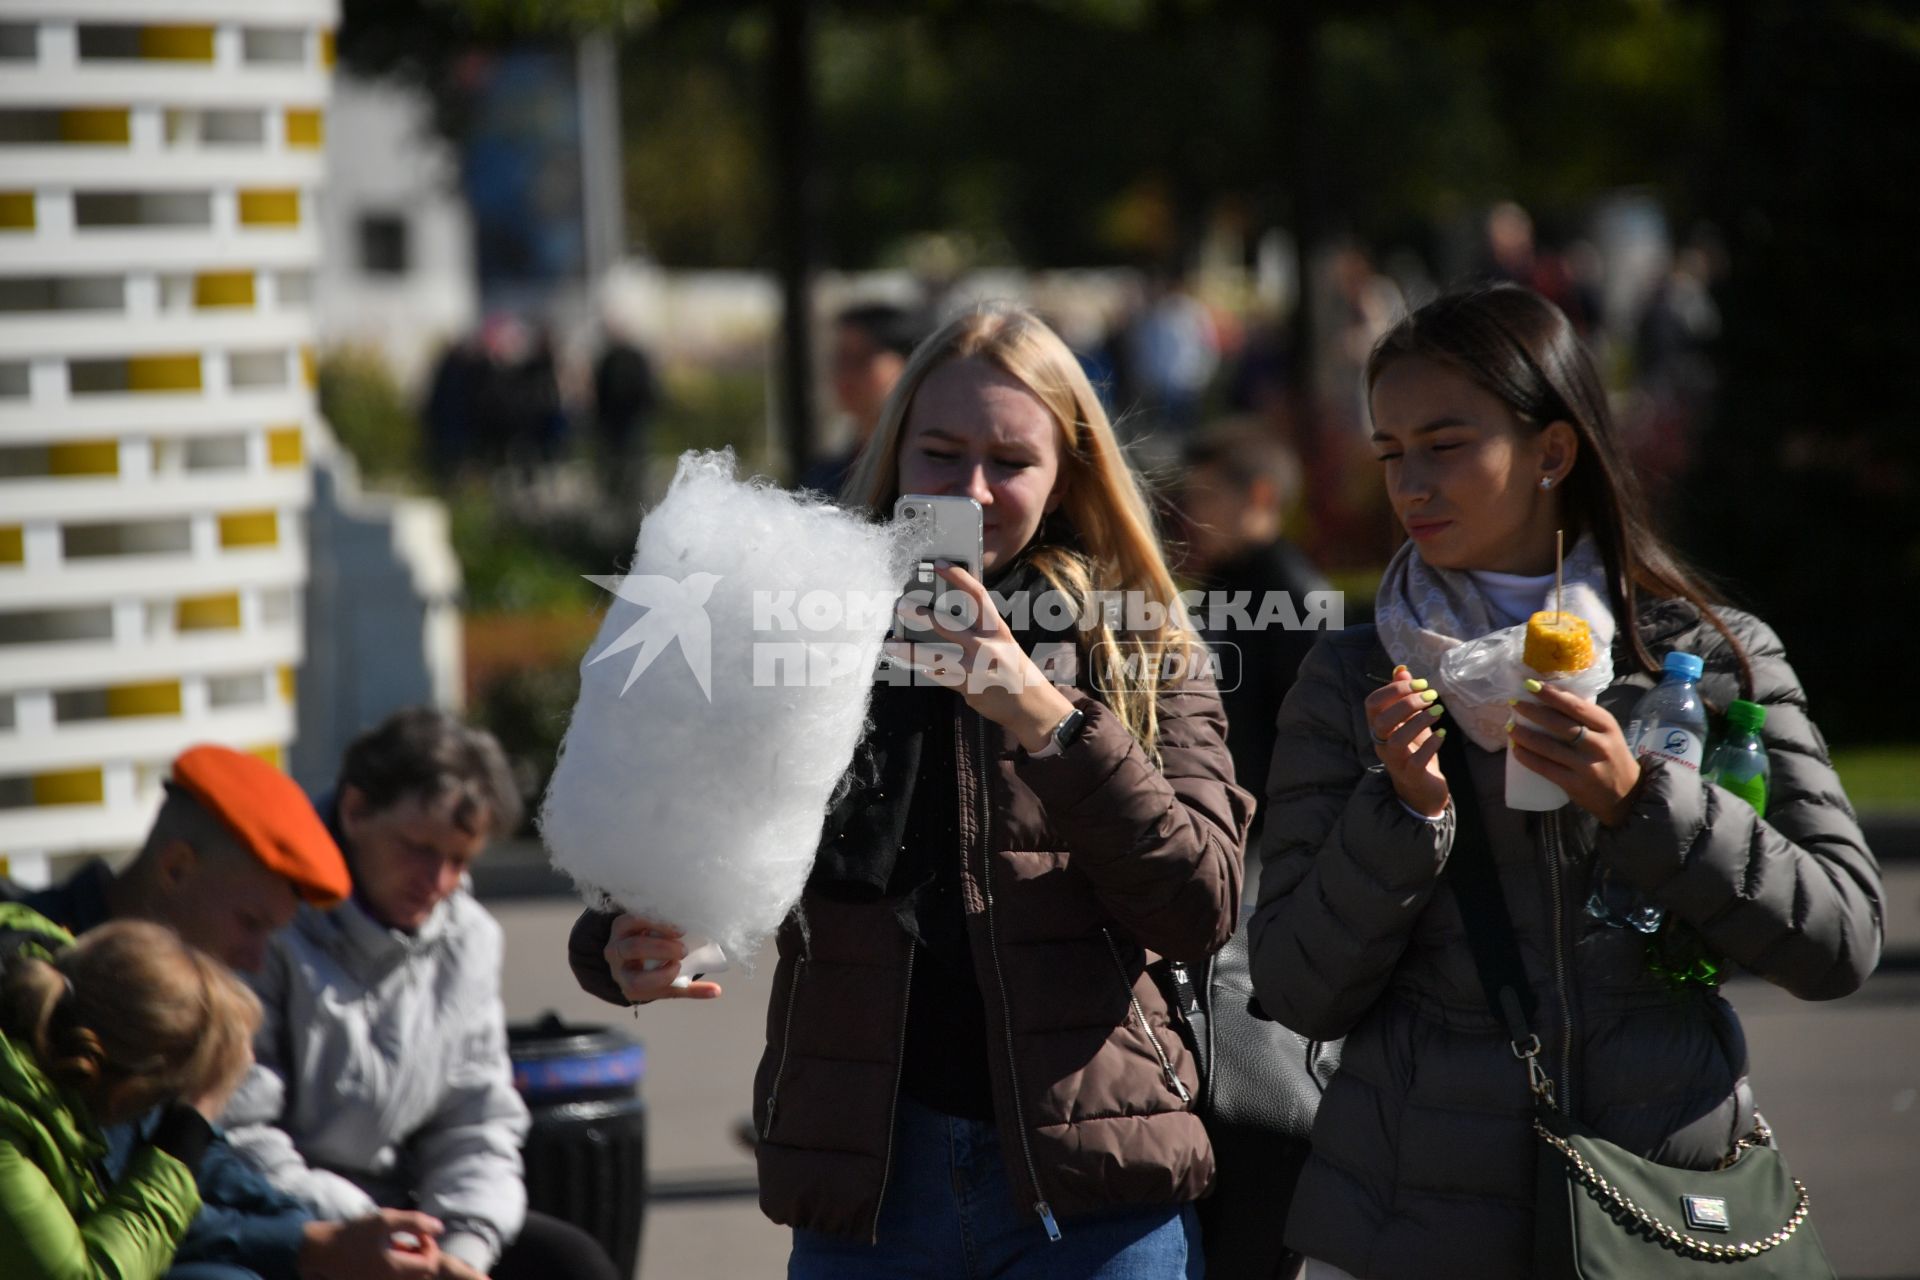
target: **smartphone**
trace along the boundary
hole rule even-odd
[[[935,561],[943,560],[965,568],[977,579],[984,580],[983,513],[979,503],[970,497],[911,494],[900,496],[894,508],[894,521],[908,529],[914,557],[912,571],[902,594],[960,622],[971,612],[971,601],[934,571]],[[896,639],[931,642],[939,638],[933,630],[896,619],[893,635]]]

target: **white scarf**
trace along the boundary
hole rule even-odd
[[[1386,569],[1376,599],[1376,625],[1381,643],[1394,662],[1433,682],[1449,715],[1483,750],[1505,750],[1508,708],[1503,698],[1446,686],[1441,660],[1457,646],[1503,628],[1502,622],[1468,572],[1431,567],[1420,556],[1413,542],[1404,543]],[[1583,536],[1572,549],[1563,564],[1563,608],[1588,622],[1597,654],[1609,654],[1617,625],[1608,601],[1604,564],[1593,538]],[[1539,608],[1553,609],[1553,588],[1547,586]]]

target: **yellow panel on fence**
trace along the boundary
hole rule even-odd
[[[203,61],[213,62],[215,39],[213,26],[173,25],[156,25],[141,28],[139,45],[141,57],[148,59]]]
[[[249,308],[255,306],[255,277],[251,271],[209,272],[196,274],[194,284],[194,305],[198,308],[239,307]]]
[[[37,806],[62,805],[98,805],[104,803],[104,772],[100,767],[35,775],[31,780],[33,803]]]
[[[313,348],[309,346],[303,346],[300,350],[300,359],[302,375],[305,385],[309,388],[317,387],[317,360]]]
[[[72,144],[127,145],[130,141],[130,111],[125,108],[75,108],[61,111],[59,115],[59,132],[61,141]]]
[[[31,191],[0,191],[0,230],[17,230],[32,231],[36,225],[35,193]]]
[[[230,513],[218,517],[221,547],[228,549],[277,545],[278,539],[278,515],[274,510]]]
[[[270,428],[267,437],[269,464],[274,467],[297,467],[304,463],[304,438],[302,428],[298,425]]]
[[[24,551],[23,530],[21,526],[0,526],[0,564],[20,564],[24,562]]]
[[[334,67],[337,55],[335,33],[331,29],[320,31],[319,36],[320,56],[323,67],[330,69]]]
[[[52,476],[111,476],[119,474],[119,446],[116,440],[100,440],[57,443],[48,447],[48,473]]]
[[[179,716],[182,709],[182,689],[180,681],[161,681],[110,687],[106,690],[106,710],[109,717],[158,716]]]
[[[176,602],[176,629],[182,631],[237,629],[241,626],[241,605],[238,593],[212,596],[183,598]]]
[[[320,148],[324,142],[324,124],[322,112],[316,109],[288,109],[285,114],[285,139],[287,146],[314,149]]]
[[[137,392],[200,391],[202,386],[201,357],[197,354],[137,356],[128,360],[128,389]]]
[[[244,226],[297,226],[300,221],[300,194],[297,188],[281,189],[257,189],[243,190],[238,193],[239,219]]]
[[[290,665],[285,665],[278,668],[278,677],[280,690],[284,700],[291,703],[297,701],[297,682],[295,668]]]
[[[249,749],[249,753],[284,771],[285,767],[284,752],[278,744],[263,744]]]

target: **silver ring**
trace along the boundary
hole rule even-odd
[[[1578,746],[1582,741],[1588,730],[1587,725],[1581,724],[1576,726],[1576,732],[1567,744],[1571,746]]]
[[[1391,739],[1381,737],[1373,733],[1370,726],[1369,731],[1372,740],[1378,745],[1388,745]]]

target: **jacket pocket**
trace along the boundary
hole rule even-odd
[[[1130,1009],[1130,1020],[1138,1026],[1159,1062],[1163,1081],[1185,1106],[1191,1108],[1193,1101],[1190,1091],[1180,1078],[1163,1044],[1152,1028],[1139,1001],[1132,979],[1110,930],[1103,926],[1101,933],[1113,961]]]

